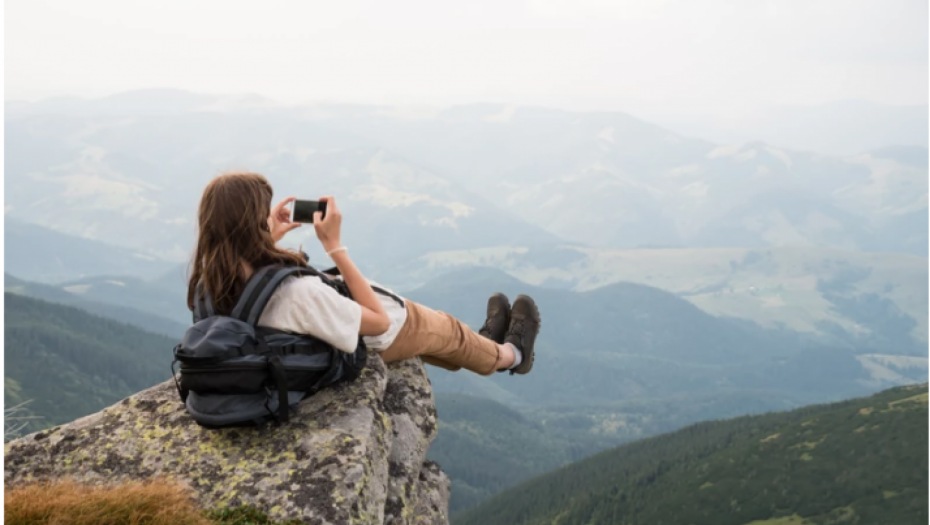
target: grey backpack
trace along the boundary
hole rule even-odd
[[[174,375],[179,394],[189,413],[198,424],[212,428],[263,424],[270,421],[287,422],[290,412],[299,401],[334,383],[355,380],[364,368],[367,360],[367,349],[360,336],[354,353],[346,353],[323,341],[307,335],[289,333],[256,326],[269,299],[284,279],[293,276],[314,275],[341,294],[351,298],[348,289],[342,281],[331,279],[311,267],[291,267],[269,266],[259,269],[248,281],[230,315],[216,315],[209,296],[199,289],[194,311],[194,324],[186,331],[180,344],[175,347],[172,371],[180,363],[179,373]]]

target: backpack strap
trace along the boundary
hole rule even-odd
[[[271,275],[277,267],[274,266],[265,266],[254,272],[247,282],[239,298],[230,315],[232,317],[238,318],[245,321],[247,317],[243,317],[243,313],[249,305],[253,304],[262,290],[270,281]]]
[[[215,309],[209,294],[205,292],[204,288],[202,283],[198,283],[195,292],[193,318],[194,323],[206,318],[215,315]]]
[[[255,327],[268,301],[276,290],[285,279],[291,276],[309,275],[320,276],[319,272],[309,267],[293,267],[267,266],[260,269],[249,279],[244,290],[230,315]]]
[[[285,368],[281,360],[281,348],[273,349],[269,348],[263,337],[258,337],[259,352],[268,356],[268,371],[277,392],[278,400],[277,414],[272,413],[279,423],[286,423],[289,418],[289,410],[287,380]],[[271,394],[268,390],[268,399],[265,406],[271,412],[267,402],[271,400]]]
[[[405,301],[395,294],[390,292],[387,290],[375,285],[370,285],[373,291],[379,294],[389,297],[400,305],[401,307],[406,309],[406,305]],[[327,276],[337,276],[341,277],[341,273],[337,266],[322,271]]]

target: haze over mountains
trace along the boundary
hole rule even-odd
[[[21,221],[7,215],[4,222],[4,244],[12,249],[5,255],[5,271],[27,279],[49,283],[55,283],[85,277],[100,275],[134,275],[145,278],[157,277],[167,272],[175,265],[149,253],[118,246],[111,239],[104,242],[64,234],[31,222]]]
[[[709,114],[686,114],[671,112],[654,115],[651,119],[660,124],[688,135],[696,136],[722,143],[742,143],[761,140],[789,149],[812,151],[840,156],[855,155],[893,145],[928,145],[928,105],[892,105],[856,100],[840,100],[813,106],[798,106],[782,105],[763,107],[724,116]]]
[[[347,228],[359,247],[387,263],[452,248],[570,242],[605,248],[629,248],[641,246],[716,247],[810,246],[926,254],[927,173],[925,144],[865,151],[845,158],[788,150],[757,142],[727,146],[686,137],[621,113],[585,113],[487,104],[411,113],[396,108],[368,106],[265,107],[242,102],[225,112],[222,98],[172,91],[133,92],[93,101],[67,100],[13,105],[7,117],[7,215],[77,235],[106,241],[180,261],[191,248],[193,211],[203,185],[215,174],[226,169],[250,169],[268,174],[279,194],[315,197],[317,193],[340,195],[348,217]],[[35,214],[33,208],[53,200],[60,205],[54,213]],[[310,240],[306,230],[293,241]]]
[[[575,112],[484,103],[441,109],[351,105],[279,106],[259,97],[221,97],[166,90],[125,93],[99,100],[66,99],[7,104],[5,233],[7,302],[21,312],[7,320],[24,351],[33,348],[51,363],[62,345],[101,346],[101,357],[118,350],[102,342],[111,331],[145,339],[144,365],[123,382],[114,372],[94,391],[93,372],[75,365],[47,384],[7,376],[8,399],[52,396],[49,385],[62,380],[73,395],[104,403],[166,372],[170,345],[161,359],[154,347],[168,339],[108,325],[112,320],[173,338],[191,318],[184,306],[186,260],[194,241],[196,209],[203,187],[216,174],[234,168],[268,175],[279,197],[336,195],[345,214],[344,240],[367,275],[420,302],[453,313],[476,328],[483,321],[485,300],[492,291],[532,294],[545,317],[533,375],[482,377],[431,370],[443,428],[433,450],[454,480],[453,507],[464,509],[519,481],[605,448],[696,422],[867,394],[883,388],[927,380],[927,138],[904,125],[885,142],[848,126],[836,138],[852,150],[839,156],[752,140],[729,145],[686,136],[619,112]],[[536,432],[515,463],[489,436]],[[327,265],[310,226],[289,235],[288,246],[304,246],[317,266]],[[475,470],[474,456],[499,458],[507,468]],[[21,355],[9,372],[28,375],[37,366]],[[47,416],[59,421],[94,408],[92,403]],[[45,333],[29,319],[38,315],[56,319]],[[106,319],[84,318],[74,307]]]
[[[189,313],[175,305],[185,286],[183,265],[192,247],[197,202],[205,182],[224,169],[249,169],[267,174],[280,196],[336,194],[347,217],[344,237],[366,274],[401,291],[413,290],[452,271],[488,265],[534,285],[585,292],[619,282],[638,282],[677,294],[710,314],[742,319],[775,330],[795,331],[826,346],[848,348],[874,374],[891,379],[915,364],[906,359],[922,355],[927,341],[927,150],[920,134],[909,135],[911,144],[892,145],[844,158],[756,143],[722,145],[681,135],[619,112],[580,112],[486,104],[439,109],[346,105],[280,106],[259,97],[224,97],[169,90],[148,90],[89,100],[75,98],[7,104],[6,227],[8,269],[13,277],[54,284],[87,300],[123,305],[184,324]],[[317,265],[326,265],[309,225],[289,235],[287,244],[306,248]],[[84,244],[61,233],[102,242]]]

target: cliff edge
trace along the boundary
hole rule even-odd
[[[418,359],[385,365],[377,355],[370,357],[370,366],[355,383],[338,385],[303,401],[289,423],[279,426],[216,430],[201,429],[186,413],[171,380],[130,397],[102,411],[53,429],[28,435],[5,445],[5,484],[10,485],[66,478],[89,484],[117,484],[125,481],[165,477],[190,487],[203,508],[210,509],[247,505],[256,507],[276,520],[298,519],[311,525],[338,524],[448,524],[449,480],[436,464],[424,459],[437,430],[437,417],[431,387],[422,364]]]

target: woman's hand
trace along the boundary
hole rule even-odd
[[[330,196],[320,198],[320,202],[326,202],[326,213],[324,218],[320,211],[315,212],[313,218],[313,222],[318,238],[323,246],[324,250],[328,252],[341,246],[341,213],[336,203],[335,198]]]
[[[287,233],[301,226],[301,224],[290,220],[290,210],[285,206],[297,199],[294,197],[288,197],[279,202],[271,211],[268,222],[271,235],[275,243],[279,242]]]

